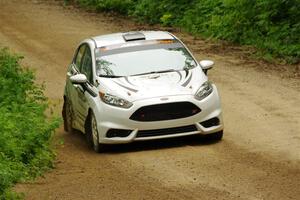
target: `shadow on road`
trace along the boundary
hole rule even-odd
[[[193,136],[188,136],[173,138],[162,139],[147,141],[138,141],[126,144],[105,145],[108,146],[104,154],[116,154],[132,152],[144,151],[164,149],[171,148],[175,148],[187,146],[196,146],[209,145],[214,144],[219,142],[217,141],[208,139],[201,135],[191,135]],[[83,149],[81,150],[86,151],[93,151],[90,146],[89,148],[84,134],[76,130],[75,133],[71,134],[66,133],[62,133],[64,139],[68,144],[77,146],[75,148]]]
[[[140,141],[127,144],[111,145],[109,147],[107,153],[113,154],[118,153],[134,152],[141,151],[155,150],[171,148],[175,148],[187,146],[195,146],[208,145],[213,144],[218,142],[212,140],[208,140],[205,138],[198,135],[196,136],[189,136],[174,138],[163,139],[147,141]]]

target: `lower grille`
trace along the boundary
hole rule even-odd
[[[116,129],[111,129],[106,133],[106,137],[110,138],[117,137],[128,137],[132,131],[132,130]]]
[[[211,119],[210,119],[200,123],[200,124],[206,128],[213,127],[211,126],[216,126],[220,125],[220,120],[216,117]]]
[[[172,128],[158,129],[148,130],[144,130],[138,131],[136,138],[137,137],[148,137],[155,136],[168,135],[180,133],[190,132],[197,131],[197,127],[196,129],[195,125],[187,125],[189,126],[176,127]]]
[[[201,109],[192,103],[188,102],[174,102],[176,103],[171,103],[159,104],[147,106],[142,107],[135,111],[130,118],[131,120],[140,121],[156,121],[169,120],[183,118],[192,116],[200,112],[202,110]]]

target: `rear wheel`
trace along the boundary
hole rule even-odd
[[[212,141],[218,141],[222,140],[223,136],[223,130],[218,132],[217,132],[206,135],[205,134],[205,139]]]

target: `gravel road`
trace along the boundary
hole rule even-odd
[[[82,135],[65,133],[62,128],[58,129],[54,141],[58,154],[54,169],[32,182],[17,185],[14,190],[25,193],[27,199],[43,200],[52,199],[74,200],[85,199],[146,199],[190,199],[245,199],[249,200],[268,199],[277,200],[300,199],[300,82],[299,77],[287,75],[284,69],[291,66],[282,66],[282,70],[266,70],[277,67],[258,61],[252,61],[243,57],[238,47],[231,48],[209,42],[175,31],[175,33],[185,41],[199,60],[204,58],[213,59],[216,63],[215,68],[209,72],[210,77],[217,85],[221,94],[224,113],[225,127],[224,139],[217,143],[208,143],[197,137],[193,137],[137,143],[113,147],[109,153],[97,154],[88,148]],[[63,7],[61,1],[15,0],[0,0],[0,44],[24,55],[25,59],[23,63],[36,69],[38,83],[45,83],[47,95],[56,113],[61,109],[62,99],[66,68],[79,41],[87,37],[114,32],[156,28],[138,24],[113,15],[89,13],[69,6]]]

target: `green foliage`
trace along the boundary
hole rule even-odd
[[[81,5],[86,7],[93,8],[100,11],[114,11],[118,12],[122,14],[128,14],[129,10],[130,11],[134,4],[134,0],[74,0],[77,2]]]
[[[159,1],[151,0],[136,0],[134,9],[129,13],[132,17],[133,16],[140,21],[145,21],[149,23],[162,23],[166,25],[177,25],[180,20],[184,14],[184,12],[194,4],[195,0],[163,0]]]
[[[96,8],[97,10],[112,11],[116,11],[122,14],[126,14],[130,11],[133,4],[133,1],[131,0],[98,0],[98,2]]]
[[[48,120],[44,113],[47,108],[47,102],[43,92],[43,88],[34,84],[34,74],[29,70],[21,68],[19,64],[20,56],[12,55],[5,49],[0,49],[0,128],[0,199],[15,199],[19,197],[10,192],[9,188],[16,182],[40,175],[43,171],[51,167],[54,154],[49,147],[49,141],[54,130],[59,124],[59,120]]]
[[[252,0],[254,1],[245,0],[159,0],[75,0],[82,5],[95,8],[98,10],[115,11],[132,16],[139,21],[144,21],[151,24],[160,23],[164,25],[181,27],[195,34],[200,34],[205,37],[227,40],[236,43],[255,46],[259,49],[263,57],[275,57],[284,59],[291,63],[300,63],[300,0]]]
[[[299,15],[300,4],[299,0],[287,0],[283,1],[273,0],[258,0],[254,1],[242,0],[217,0],[212,2],[210,1],[203,0],[198,2],[194,8],[187,11],[181,21],[181,26],[194,33],[198,34],[198,33],[214,37],[220,39],[224,39],[236,43],[256,46],[257,48],[261,49],[263,54],[285,59],[292,63],[296,63],[300,61],[300,13]]]
[[[165,14],[160,18],[160,22],[165,26],[167,26],[171,25],[172,21],[172,14]]]

